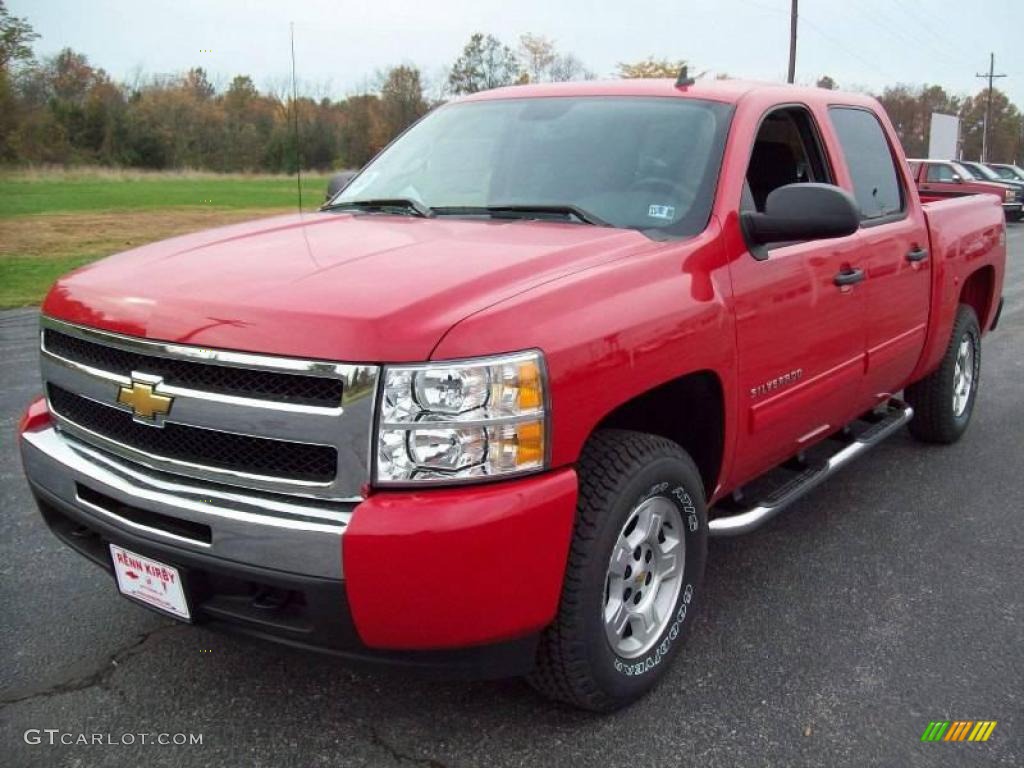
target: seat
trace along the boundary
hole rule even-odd
[[[782,186],[800,181],[797,161],[790,146],[782,142],[757,141],[754,147],[748,172],[747,179],[757,210],[763,213],[768,195],[774,190]]]

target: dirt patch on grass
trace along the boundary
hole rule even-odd
[[[33,214],[0,219],[0,308],[18,307],[39,303],[54,280],[68,271],[105,256],[169,237],[223,225],[288,212],[280,209],[236,209],[232,210],[170,209],[169,210],[95,213]]]
[[[208,210],[191,209],[184,210],[95,213],[39,214],[0,219],[0,255],[25,257],[52,258],[93,255],[97,258],[161,239],[222,225],[282,213],[277,209]]]

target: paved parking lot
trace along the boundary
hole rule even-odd
[[[763,530],[738,540],[712,542],[706,586],[690,640],[664,685],[632,709],[602,718],[552,706],[520,682],[444,684],[349,668],[329,658],[300,655],[174,623],[118,598],[108,576],[56,542],[36,514],[17,461],[14,430],[20,409],[38,389],[34,312],[0,313],[0,719],[0,761],[7,765],[287,766],[778,765],[1024,765],[1024,224],[1011,225],[1007,301],[1000,328],[984,345],[982,383],[974,424],[958,446],[924,448],[902,433],[818,490]],[[25,729],[58,729],[68,734],[202,733],[202,746],[91,745],[26,745]],[[919,738],[930,719],[997,719],[998,725],[986,744],[921,744]]]

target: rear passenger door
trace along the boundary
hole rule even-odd
[[[919,206],[911,206],[908,188],[911,183],[892,141],[874,112],[862,107],[830,106],[829,116],[844,157],[849,186],[861,209],[862,266],[867,274],[862,287],[866,297],[866,335],[867,355],[864,386],[867,397],[882,401],[903,388],[916,365],[924,345],[930,301],[930,269],[929,236],[923,213]],[[928,167],[929,172],[944,165],[936,164]]]

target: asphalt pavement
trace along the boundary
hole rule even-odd
[[[741,539],[712,541],[706,585],[688,643],[662,686],[636,706],[604,717],[550,705],[520,681],[469,684],[426,682],[394,673],[354,669],[327,657],[300,654],[172,622],[119,598],[108,575],[62,545],[48,532],[34,508],[17,459],[14,431],[22,407],[38,389],[36,315],[29,310],[0,313],[0,763],[10,766],[447,766],[813,766],[1024,765],[1024,224],[1010,225],[1006,303],[1000,326],[984,343],[980,396],[971,429],[955,447],[924,447],[901,432],[762,529]],[[987,743],[920,743],[929,720],[997,720]],[[158,733],[199,735],[203,744],[152,744]]]

